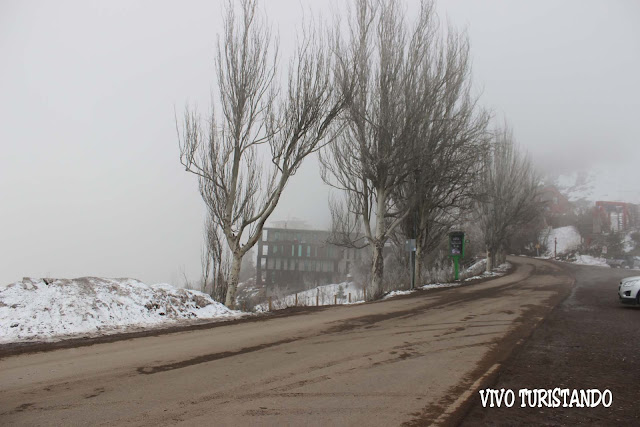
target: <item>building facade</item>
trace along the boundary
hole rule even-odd
[[[286,286],[303,289],[331,283],[339,283],[347,280],[355,262],[361,258],[360,250],[340,247],[327,242],[330,236],[329,232],[321,230],[298,229],[265,227],[258,243],[256,268],[257,272],[256,283],[271,286]]]
[[[602,201],[597,201],[593,211],[594,225],[593,230],[594,234],[607,233],[616,233],[626,231],[632,227],[636,227],[640,225],[640,209],[638,205],[620,202]]]

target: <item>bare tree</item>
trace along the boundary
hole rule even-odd
[[[437,60],[432,68],[436,71],[429,76],[435,88],[429,101],[426,118],[418,138],[421,161],[415,176],[397,189],[395,196],[399,204],[411,203],[409,214],[401,230],[404,238],[416,238],[416,262],[414,266],[418,283],[420,284],[423,258],[438,246],[451,229],[462,222],[465,215],[472,211],[477,189],[475,185],[482,168],[482,154],[486,151],[489,141],[486,129],[490,119],[490,113],[478,106],[478,97],[472,95],[470,58],[468,36],[449,27],[446,42],[437,49]]]
[[[481,188],[483,196],[477,204],[479,219],[483,231],[487,255],[487,271],[491,270],[498,259],[502,260],[504,256],[504,248],[510,235],[519,227],[529,223],[541,214],[544,206],[539,197],[539,178],[533,169],[530,160],[519,152],[514,143],[512,132],[508,127],[495,131],[493,146],[485,153],[483,173],[478,183]]]
[[[421,2],[421,8],[413,26],[408,30],[404,9],[399,1],[354,0],[354,12],[350,16],[347,40],[336,47],[339,59],[338,75],[339,87],[354,87],[354,92],[345,111],[345,130],[339,139],[330,145],[321,157],[324,181],[344,192],[344,201],[332,201],[331,208],[335,243],[347,246],[372,248],[372,279],[370,295],[375,298],[381,293],[383,274],[383,248],[396,229],[412,211],[420,194],[415,190],[431,180],[430,188],[440,191],[441,171],[448,166],[437,163],[462,152],[445,143],[449,131],[462,145],[474,138],[475,126],[480,129],[482,120],[474,117],[474,99],[465,99],[468,74],[468,46],[465,38],[452,37],[445,41],[439,35],[434,3],[426,0]]]
[[[233,307],[242,257],[257,243],[265,223],[275,208],[289,179],[295,174],[305,157],[319,149],[332,130],[331,124],[342,108],[343,100],[335,95],[331,75],[331,55],[326,52],[323,38],[310,26],[306,27],[293,57],[289,63],[286,88],[282,90],[279,83],[277,45],[265,21],[257,14],[257,0],[241,0],[239,15],[231,2],[227,3],[222,37],[218,37],[216,63],[218,92],[217,101],[222,112],[219,116],[214,109],[204,124],[196,110],[185,110],[182,132],[178,131],[180,146],[180,160],[188,172],[198,175],[200,192],[215,226],[221,231],[232,254],[232,263],[225,303],[228,307]],[[261,145],[269,148],[271,164],[268,171],[260,157],[268,150],[260,150]]]

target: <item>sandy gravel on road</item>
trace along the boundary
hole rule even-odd
[[[596,389],[602,391],[609,389],[614,397],[611,406],[607,408],[601,405],[594,408],[523,408],[516,406],[509,408],[482,408],[478,394],[473,399],[473,408],[463,422],[464,426],[496,425],[501,426],[524,425],[625,425],[640,426],[640,387],[638,383],[640,376],[640,307],[622,306],[617,299],[617,287],[621,278],[639,274],[630,270],[564,265],[576,276],[576,284],[570,296],[557,306],[535,331],[526,344],[509,359],[500,373],[488,387],[500,389],[513,389],[516,393],[520,389]]]
[[[509,276],[470,286],[419,294],[373,304],[334,308],[297,315],[132,340],[9,357],[0,361],[0,423],[4,425],[87,425],[384,425],[444,423],[454,422],[465,409],[466,394],[493,367],[502,362],[555,304],[568,294],[573,281],[563,268],[540,260],[512,258],[516,270]]]

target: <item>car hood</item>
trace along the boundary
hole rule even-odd
[[[625,283],[627,282],[640,280],[640,276],[635,276],[631,277],[628,277],[621,280],[621,283]]]

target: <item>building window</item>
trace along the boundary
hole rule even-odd
[[[273,253],[274,255],[278,253],[278,247],[279,246],[275,245],[273,247]]]
[[[298,245],[298,257],[302,257],[302,245]]]
[[[268,245],[266,244],[265,243],[262,247],[262,255],[268,255]]]
[[[280,232],[278,231],[275,232],[274,240],[276,241],[280,240]]]
[[[307,245],[307,250],[306,254],[308,254],[305,256],[310,257],[311,255],[311,246],[309,245]]]

